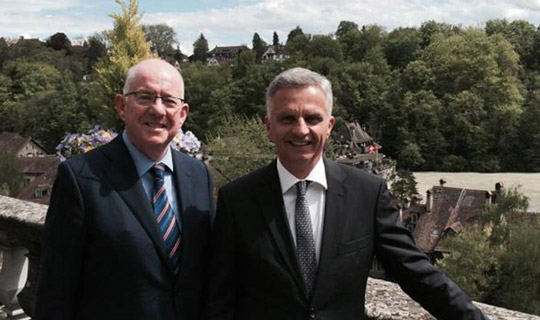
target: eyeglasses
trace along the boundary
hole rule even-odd
[[[128,96],[133,95],[137,104],[148,107],[155,103],[156,99],[159,98],[162,100],[162,104],[168,109],[177,109],[181,107],[185,100],[181,98],[168,95],[158,95],[154,92],[139,91],[131,92],[124,94],[124,96]]]

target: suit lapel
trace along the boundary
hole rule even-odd
[[[345,198],[345,190],[344,181],[346,177],[337,164],[324,159],[328,188],[326,194],[325,212],[322,243],[317,276],[315,287],[315,295],[317,292],[317,286],[320,286],[320,282],[324,281],[325,275],[330,264],[336,255],[339,241],[340,231],[346,221]]]
[[[262,213],[272,236],[278,249],[281,253],[287,267],[293,276],[298,285],[307,297],[307,292],[302,278],[297,260],[295,246],[286,217],[281,189],[276,164],[276,160],[263,169],[262,176],[256,192],[256,197],[259,201]]]
[[[169,265],[167,255],[155,221],[152,207],[148,198],[144,190],[133,161],[120,135],[102,148],[103,152],[109,162],[105,164],[104,169],[107,174],[112,185],[129,207],[145,231],[153,242],[159,255],[167,265]]]

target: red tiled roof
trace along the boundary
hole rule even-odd
[[[44,173],[30,182],[20,193],[17,198],[19,199],[33,202],[48,205],[50,200],[50,191],[52,191],[52,187],[57,174],[57,167],[51,167]],[[43,191],[48,190],[41,198],[37,198],[35,195],[38,188]]]
[[[18,168],[19,172],[23,174],[40,175],[46,172],[51,168],[56,168],[60,162],[60,158],[55,155],[47,155],[42,157],[20,157],[16,158]]]
[[[2,132],[0,135],[0,152],[4,152],[8,153],[13,154],[19,151],[27,143],[32,139],[26,138],[21,136],[16,133],[6,132]]]

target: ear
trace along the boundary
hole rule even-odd
[[[126,109],[125,96],[121,94],[116,94],[115,99],[115,108],[119,116],[122,121],[125,121],[126,111]]]
[[[181,126],[182,126],[186,119],[189,111],[189,105],[188,103],[184,103],[179,111],[180,125]]]
[[[328,135],[329,137],[332,130],[335,123],[335,118],[334,116],[330,116],[328,129],[327,133],[327,137]]]

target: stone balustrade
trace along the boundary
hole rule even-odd
[[[0,273],[0,302],[4,307],[8,319],[29,319],[33,312],[33,305],[35,298],[43,229],[47,206],[37,204],[8,197],[0,196],[0,248],[2,255],[2,267]],[[366,311],[369,317],[374,320],[425,320],[434,319],[418,304],[411,299],[395,283],[369,278],[366,296]],[[513,311],[484,304],[476,303],[479,308],[493,320],[540,320],[540,317]]]

